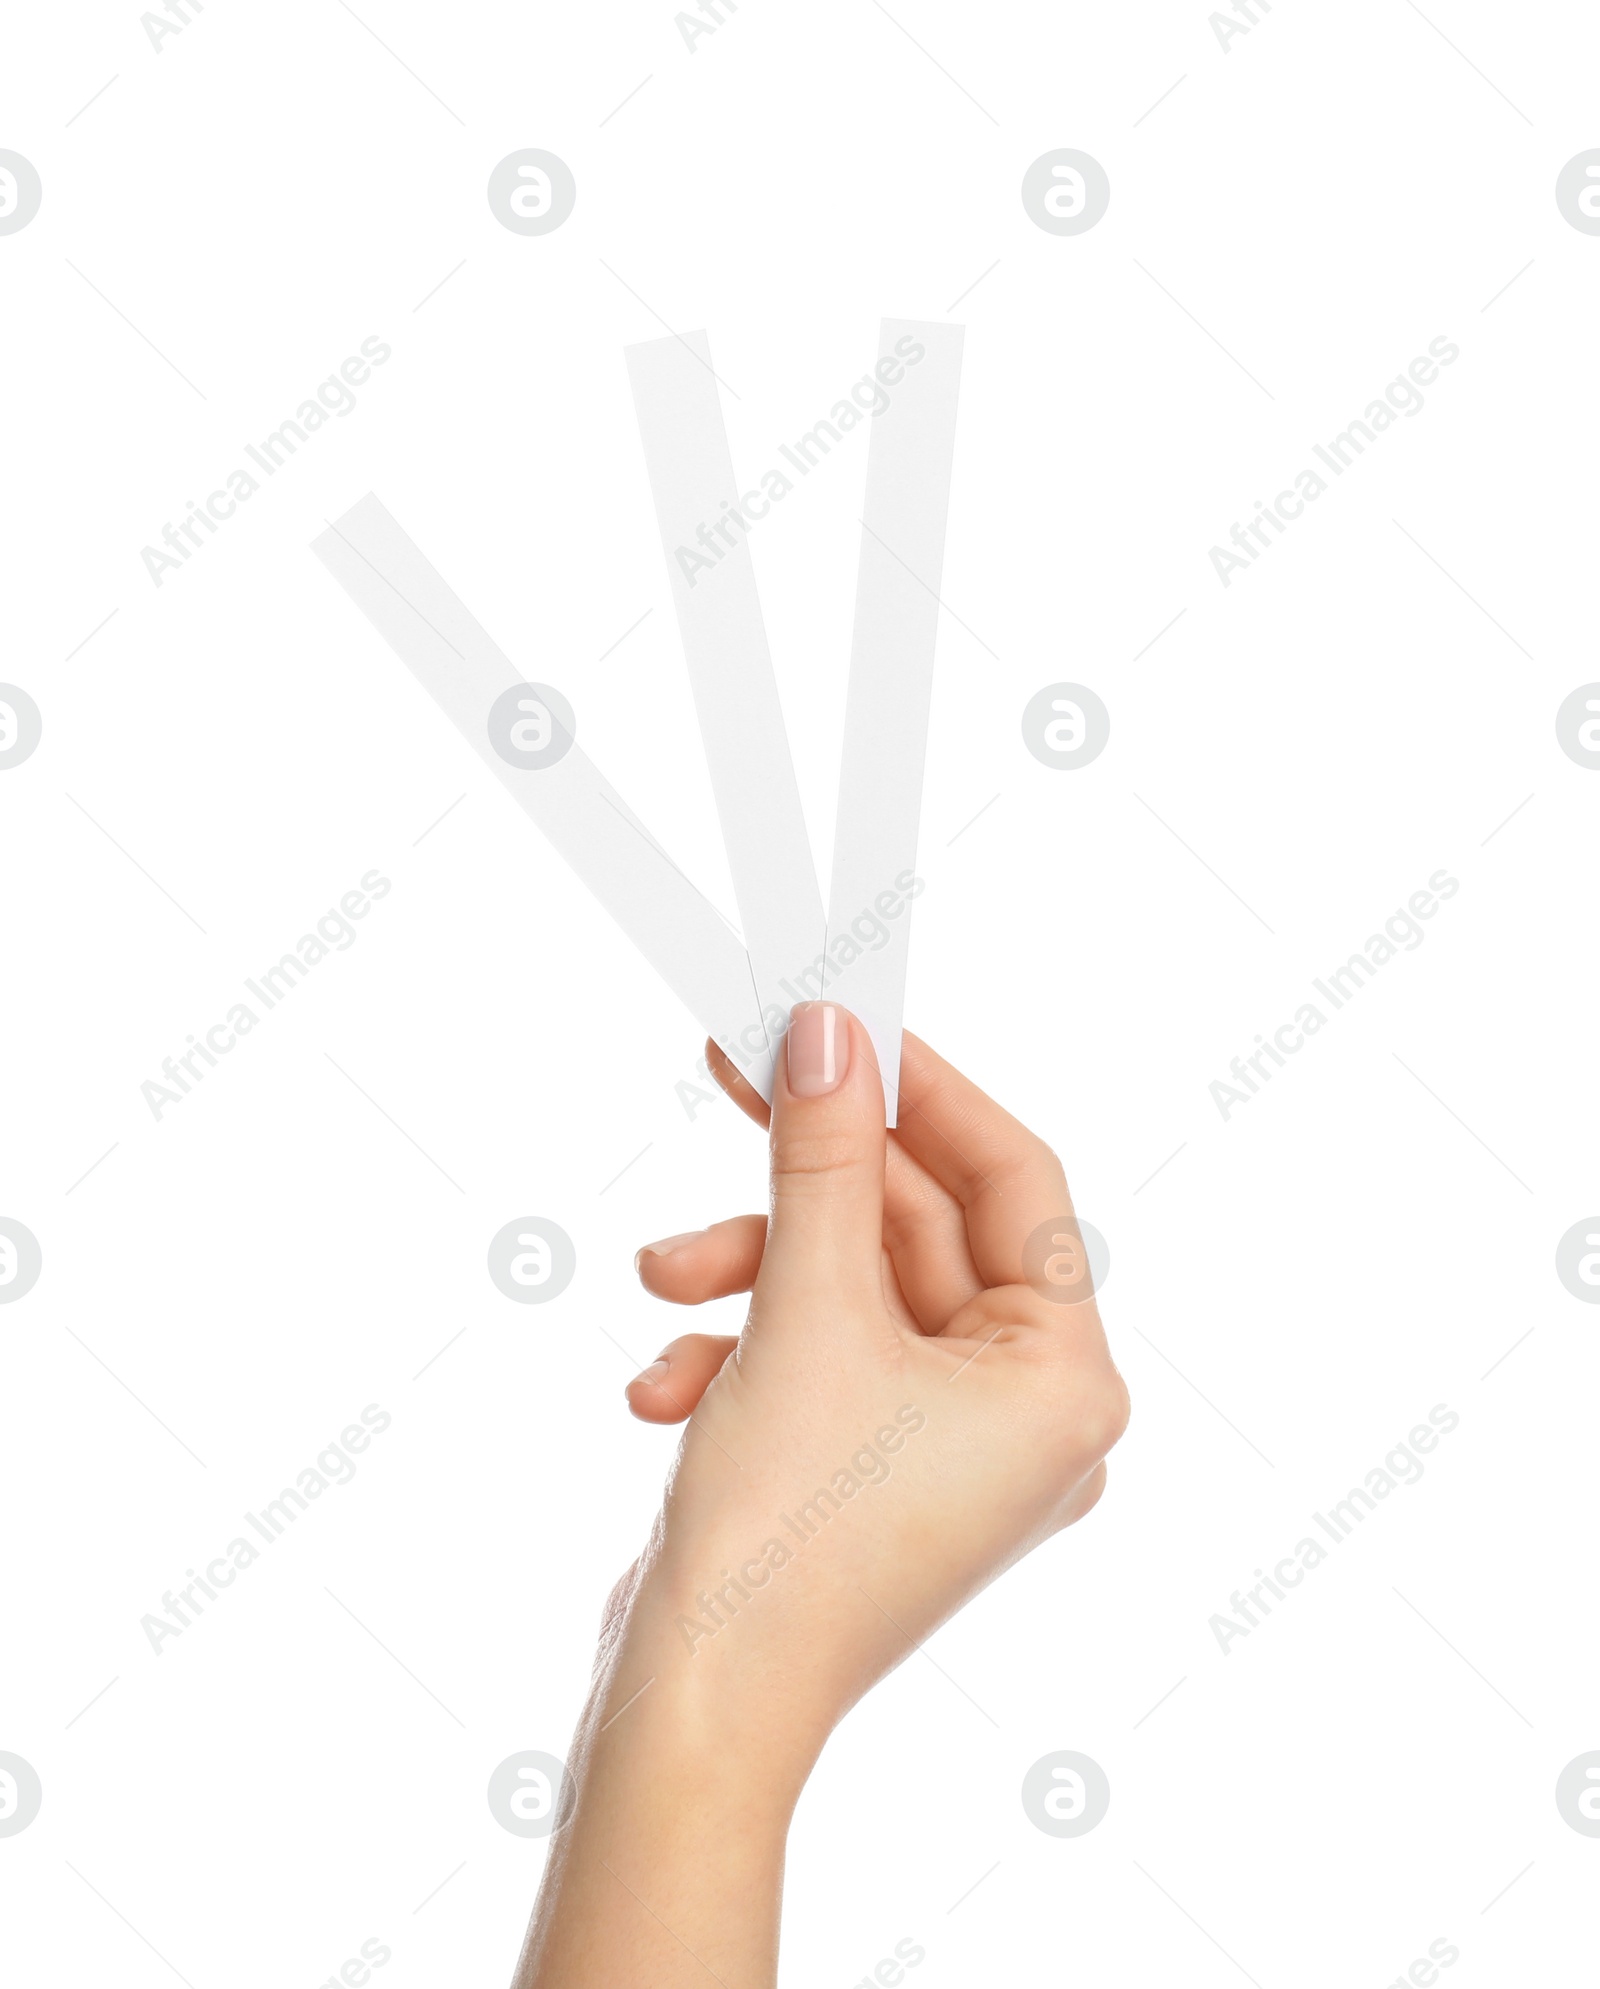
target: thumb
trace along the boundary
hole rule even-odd
[[[886,1138],[882,1088],[869,1035],[852,1013],[832,1002],[808,1002],[795,1006],[774,1082],[771,1124],[772,1209],[769,1236],[756,1288],[757,1302],[797,1283],[805,1289],[857,1287],[881,1294],[883,1195]]]

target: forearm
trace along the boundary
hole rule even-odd
[[[769,1989],[776,1976],[784,1846],[803,1773],[762,1742],[759,1720],[731,1719],[722,1680],[663,1641],[624,1632],[604,1659],[569,1760],[576,1793],[570,1819],[557,1830],[513,1989],[613,1989],[622,1984],[649,1984],[652,1989],[703,1989],[714,1978],[730,1989]]]

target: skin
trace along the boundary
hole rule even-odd
[[[797,1096],[781,1055],[771,1114],[771,1214],[740,1216],[639,1252],[639,1278],[656,1297],[688,1306],[748,1289],[750,1312],[739,1339],[688,1333],[628,1388],[631,1412],[644,1422],[688,1424],[649,1543],[609,1601],[588,1703],[569,1759],[574,1795],[552,1850],[512,1989],[769,1988],[775,1982],[785,1836],[798,1795],[831,1730],[864,1693],[1000,1572],[1095,1505],[1129,1408],[1093,1303],[1060,1304],[1022,1279],[1024,1244],[1072,1212],[1062,1167],[1048,1147],[912,1035],[904,1038],[898,1130],[885,1135],[882,1087],[864,1028],[836,1010],[842,1077],[825,1095]],[[760,1125],[768,1109],[713,1044],[707,1058],[723,1089]],[[855,1482],[851,1496],[807,1504],[820,1489]],[[795,1084],[805,1090],[804,1052],[795,1052]]]

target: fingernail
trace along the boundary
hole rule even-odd
[[[679,1248],[698,1239],[704,1232],[681,1233],[645,1245],[635,1254],[634,1267],[638,1271],[642,1258],[647,1254],[661,1256],[669,1255]]]
[[[629,1384],[629,1388],[641,1384],[656,1386],[661,1384],[670,1366],[666,1359],[660,1358],[650,1364]]]
[[[849,1033],[841,1010],[832,1003],[803,1003],[791,1011],[791,1026],[787,1036],[787,1071],[789,1091],[799,1098],[816,1098],[832,1092],[847,1074],[850,1054]]]

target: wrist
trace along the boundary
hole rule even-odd
[[[834,1721],[809,1704],[804,1679],[787,1679],[765,1663],[756,1638],[734,1636],[696,1637],[682,1626],[695,1607],[656,1570],[642,1578],[606,1648],[580,1731],[581,1752],[591,1772],[610,1773],[613,1763],[636,1775],[646,1771],[661,1787],[693,1792],[696,1806],[736,1814],[745,1826],[782,1834]]]
[[[686,1667],[642,1632],[629,1603],[612,1617],[569,1760],[570,1784],[551,1844],[540,1900],[516,1979],[517,1989],[561,1989],[579,1982],[648,1982],[656,1989],[690,1989],[709,1975],[729,1984],[773,1981],[787,1830],[806,1771],[791,1754],[772,1749],[738,1711],[739,1700],[720,1705],[711,1674]]]

